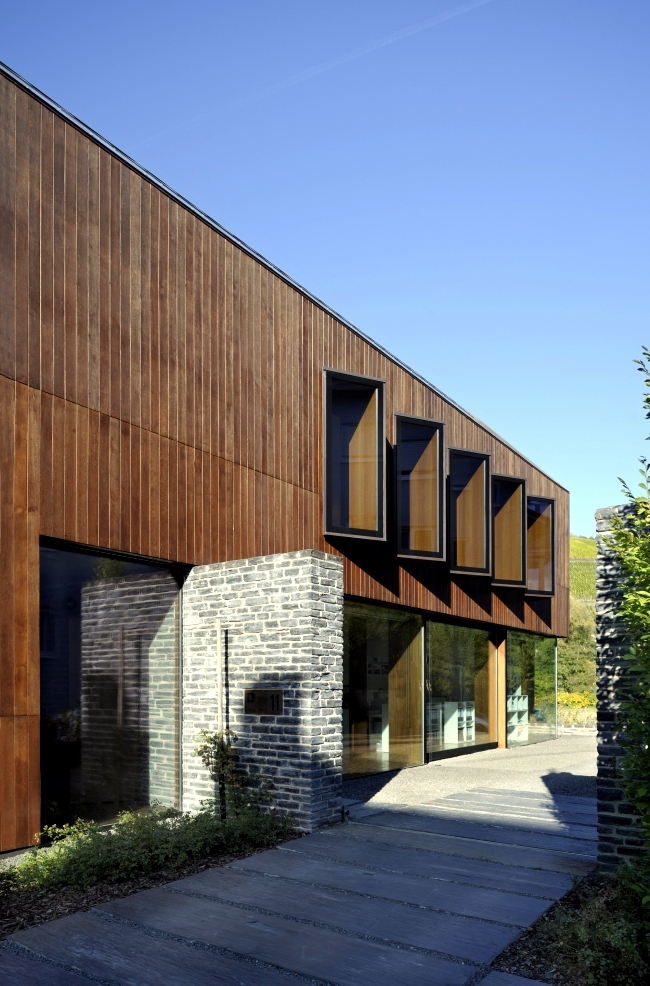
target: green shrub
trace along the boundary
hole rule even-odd
[[[272,845],[279,837],[291,834],[291,821],[251,805],[242,804],[224,822],[212,802],[204,804],[199,812],[192,814],[156,807],[142,813],[125,811],[111,828],[102,828],[98,823],[78,821],[74,826],[48,827],[43,831],[54,843],[48,848],[30,850],[16,864],[0,869],[0,892],[23,889],[46,889],[66,885],[87,887],[99,882],[121,882],[163,869],[177,867],[194,858],[245,851]]]
[[[631,986],[650,981],[650,953],[648,947],[648,927],[643,917],[638,896],[630,891],[630,882],[635,879],[630,867],[624,866],[616,878],[601,876],[580,886],[575,893],[570,895],[571,904],[561,903],[542,926],[546,949],[559,970],[573,983],[583,983],[587,986]]]

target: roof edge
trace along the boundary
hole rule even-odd
[[[497,440],[565,492],[569,491],[477,417],[468,411],[430,382],[314,295],[266,258],[222,226],[215,220],[146,169],[133,159],[34,86],[5,64],[0,61],[0,72],[10,80],[57,114],[98,145],[106,150],[134,171],[268,270],[321,309],[399,367],[404,370],[451,406],[468,418],[488,434]]]

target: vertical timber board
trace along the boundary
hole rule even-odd
[[[40,393],[0,376],[0,561],[3,571],[3,603],[0,612],[0,849],[4,851],[32,844],[40,826],[39,727],[39,563],[38,546],[39,527]]]

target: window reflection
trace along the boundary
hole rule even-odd
[[[453,626],[429,621],[426,627],[426,751],[428,755],[475,746],[496,741],[496,657],[487,631],[470,628]]]
[[[507,671],[506,700],[506,725],[508,746],[519,746],[556,738],[556,639],[533,634],[509,631],[507,637],[506,664]]]
[[[41,763],[43,824],[67,822],[79,817],[103,820],[114,818],[120,810],[145,806],[153,801],[172,806],[178,803],[178,691],[179,687],[178,584],[168,569],[142,562],[43,546],[40,551],[41,633]]]
[[[418,615],[346,602],[344,611],[343,773],[348,776],[377,772],[422,763],[423,709],[422,675],[423,671],[422,620]]]

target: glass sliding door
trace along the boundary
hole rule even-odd
[[[541,742],[556,737],[556,678],[557,639],[518,631],[509,631],[507,635],[506,654],[506,721],[507,743],[509,747]]]
[[[179,763],[178,711],[180,680],[179,586],[169,569],[135,559],[127,560],[42,545],[40,553],[40,616],[42,824],[70,822],[79,817],[103,821],[114,818],[121,810],[146,806],[154,801],[169,806],[178,805]]]
[[[421,617],[415,614],[366,605],[345,602],[344,614],[343,774],[353,776],[404,767],[423,763],[423,627]]]
[[[426,621],[426,727],[425,740],[427,759],[435,759],[435,755],[496,742],[497,737],[496,704],[496,651],[487,631]]]

